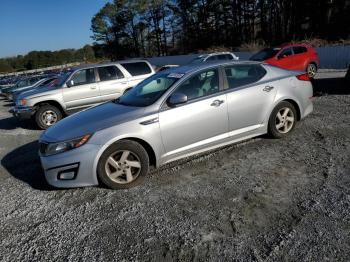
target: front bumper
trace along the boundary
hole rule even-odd
[[[96,158],[101,147],[101,145],[86,144],[78,148],[54,155],[48,156],[40,156],[42,166],[44,170],[46,179],[49,184],[55,187],[62,188],[81,187],[98,185],[98,180],[94,166]]]
[[[18,119],[22,120],[26,119],[30,119],[35,113],[36,111],[34,107],[18,107],[16,106],[10,110],[10,114],[11,113]]]

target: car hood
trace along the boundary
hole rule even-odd
[[[145,108],[125,106],[112,102],[108,102],[72,115],[60,121],[45,131],[42,135],[40,139],[49,142],[63,141],[83,136],[87,134],[92,134],[98,131],[136,118],[143,114]]]
[[[28,98],[29,97],[33,98],[41,95],[46,92],[55,90],[55,88],[53,87],[33,87],[32,89],[21,92],[18,96],[18,99]]]

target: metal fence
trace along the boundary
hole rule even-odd
[[[315,48],[316,52],[318,53],[319,61],[319,67],[323,69],[345,69],[349,67],[350,63],[350,45],[345,46],[335,46]],[[169,56],[146,58],[150,63],[159,66],[170,64],[183,65],[188,63],[198,55],[194,54],[189,55]],[[248,60],[253,53],[249,52],[234,52],[238,57],[239,55],[240,60]]]

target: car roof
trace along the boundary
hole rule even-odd
[[[259,65],[263,63],[256,61],[225,61],[227,62],[221,61],[218,62],[216,61],[212,62],[209,62],[197,64],[190,64],[182,66],[177,67],[173,67],[163,71],[163,72],[172,73],[186,74],[204,69],[210,68],[214,66],[227,65],[238,65],[255,64]]]
[[[305,43],[286,43],[282,44],[278,46],[274,47],[277,48],[282,48],[280,49],[287,47],[300,46],[304,46],[308,48],[313,47],[309,44]]]
[[[222,52],[216,52],[208,53],[200,54],[196,57],[199,58],[210,56],[216,55],[227,54],[232,54],[232,52],[226,51]]]
[[[127,60],[121,60],[110,62],[101,63],[93,64],[85,64],[73,67],[68,71],[75,71],[81,69],[85,69],[97,67],[112,65],[119,64],[131,63],[144,62],[148,63],[148,61],[147,60],[135,59],[131,59]]]

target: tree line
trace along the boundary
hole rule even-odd
[[[93,16],[91,23],[91,29],[94,42],[93,46],[87,45],[80,49],[66,49],[58,51],[33,51],[23,56],[0,59],[0,72],[21,71],[74,62],[91,62],[103,59],[110,59],[114,60],[132,57],[143,57],[185,54],[206,50],[222,48],[235,51],[239,47],[251,48],[279,44],[286,42],[315,38],[319,38],[325,41],[338,41],[342,39],[350,39],[350,0],[217,0],[111,0]]]
[[[128,57],[137,57],[158,56],[187,53],[219,46],[234,49],[244,44],[257,43],[272,45],[309,38],[320,38],[332,41],[342,39],[349,39],[350,33],[350,0],[288,0],[151,0],[115,0],[109,2],[93,17],[91,29],[93,33],[93,37],[101,53],[113,59],[118,59]]]
[[[86,44],[83,48],[77,49],[65,49],[57,51],[32,51],[25,55],[19,55],[15,57],[11,57],[5,58],[0,59],[0,72],[8,72],[28,70],[47,67],[56,65],[60,65],[74,62],[95,61],[95,52],[92,46]]]

